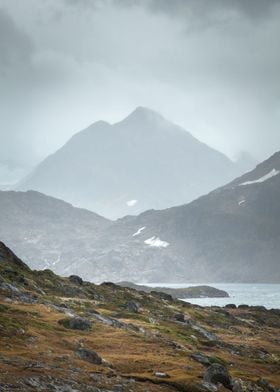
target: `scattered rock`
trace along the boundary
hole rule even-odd
[[[79,348],[79,349],[75,351],[76,356],[79,357],[79,358],[94,364],[98,365],[102,364],[102,359],[95,351],[88,349],[83,348]]]
[[[251,306],[251,309],[255,311],[267,311],[266,307],[262,306]]]
[[[111,282],[104,282],[100,284],[101,288],[102,286],[109,287],[115,289],[118,287],[115,283]]]
[[[1,284],[0,288],[5,291],[10,292],[8,293],[13,294],[17,295],[21,294],[20,290],[16,287],[9,283],[4,283],[6,282],[2,283]]]
[[[249,309],[249,305],[243,304],[242,304],[237,307],[240,309]]]
[[[194,352],[196,353],[192,353],[191,356],[192,359],[202,364],[203,365],[207,366],[211,365],[210,358],[202,353],[198,352]]]
[[[138,302],[131,300],[129,301],[128,302],[124,304],[124,308],[130,312],[131,313],[139,313],[140,305]]]
[[[223,365],[215,363],[210,366],[206,371],[204,377],[204,381],[208,382],[209,383],[217,385],[219,383],[220,383],[226,388],[227,388],[231,389],[232,385],[231,377],[230,376],[227,370]]]
[[[26,384],[32,387],[36,387],[36,388],[40,387],[40,379],[38,378],[30,378],[26,380]]]
[[[66,328],[77,330],[88,330],[91,328],[92,324],[92,322],[87,319],[79,317],[72,317],[74,318],[69,318],[63,319],[58,321],[59,324],[62,325]]]
[[[261,378],[257,381],[257,385],[261,387],[266,391],[271,392],[278,392],[278,390],[271,385],[268,381],[269,380],[263,379],[265,378]]]
[[[190,322],[188,322],[194,330],[198,331],[201,335],[209,341],[213,341],[214,342],[218,341],[218,339],[216,335],[206,330],[206,329],[195,323],[191,320],[188,321]]]
[[[242,384],[242,381],[240,380],[236,380],[232,381],[232,392],[244,392],[245,390]]]
[[[155,372],[154,375],[159,378],[169,378],[171,377],[167,374],[163,372]]]
[[[109,325],[113,327],[118,328],[130,330],[137,332],[142,330],[138,327],[138,326],[120,321],[110,317],[104,316],[100,314],[92,314],[92,318],[93,317],[97,320],[98,320],[107,325]]]
[[[270,310],[271,313],[276,315],[279,316],[280,316],[280,309],[273,309],[275,308],[271,309]]]
[[[173,297],[170,295],[160,291],[151,291],[150,294],[154,296],[158,297],[163,300],[169,301],[173,301]]]
[[[77,285],[83,285],[83,279],[80,277],[76,275],[71,275],[70,277],[69,275],[69,280],[73,283]]]
[[[202,382],[201,385],[202,386],[204,390],[211,392],[217,392],[218,390],[218,389],[214,384],[206,382]]]
[[[224,306],[226,307],[224,308],[231,309],[235,309],[238,307],[234,304],[228,304]]]
[[[182,313],[177,313],[174,315],[174,319],[177,321],[181,322],[185,322],[185,315]]]

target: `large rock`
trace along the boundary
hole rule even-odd
[[[131,300],[126,303],[125,302],[124,308],[130,312],[131,313],[138,313],[140,308],[140,307],[139,303],[133,300]]]
[[[89,349],[83,348],[79,348],[75,353],[78,358],[79,356],[79,358],[94,364],[98,365],[102,364],[102,358],[94,351]]]
[[[183,322],[184,324],[185,320],[185,315],[182,313],[177,313],[174,315],[174,319],[179,322]]]
[[[72,318],[68,318],[60,320],[59,319],[59,324],[63,325],[66,328],[77,330],[88,330],[91,328],[92,324],[93,323],[89,320],[85,318],[78,317],[74,317]]]
[[[227,370],[223,365],[215,363],[216,364],[211,365],[206,371],[204,377],[204,381],[217,385],[218,383],[222,384],[225,388],[232,389],[232,381],[230,376]]]
[[[83,279],[80,277],[76,275],[71,275],[70,277],[69,275],[69,280],[74,284],[79,285],[83,285]]]

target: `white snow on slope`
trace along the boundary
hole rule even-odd
[[[138,202],[138,200],[133,200],[135,199],[131,200],[130,200],[126,202],[127,206],[131,207],[135,206]]]
[[[144,241],[144,243],[152,247],[165,248],[169,246],[170,244],[168,242],[160,240],[160,238],[154,236]]]
[[[253,184],[257,183],[261,183],[266,181],[271,178],[279,174],[280,172],[279,170],[274,169],[269,172],[269,173],[258,179],[257,180],[249,181],[239,184],[239,186],[244,186]]]
[[[142,227],[131,236],[135,237],[133,236],[139,236],[137,235],[141,234],[142,231],[145,230],[146,227],[144,227],[146,226]]]

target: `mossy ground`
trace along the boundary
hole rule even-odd
[[[205,308],[189,305],[177,300],[164,300],[155,294],[143,293],[109,284],[97,286],[90,283],[76,285],[67,278],[61,278],[49,271],[36,272],[8,261],[0,264],[0,275],[3,282],[14,285],[24,294],[33,295],[33,300],[29,303],[7,290],[0,291],[0,385],[15,385],[21,380],[34,377],[47,377],[74,382],[80,385],[92,385],[105,390],[114,390],[114,385],[121,384],[124,391],[199,391],[199,386],[206,368],[191,358],[192,353],[199,352],[210,357],[211,361],[226,364],[232,377],[255,381],[261,377],[265,378],[276,387],[280,387],[280,314],[260,309],[233,309]],[[58,321],[69,317],[69,312],[93,321],[91,329],[86,331],[72,330],[61,325]],[[102,365],[95,365],[80,359],[75,355],[75,351],[82,347],[96,351],[106,362]],[[93,317],[98,312],[101,316],[113,318],[121,323],[113,327]],[[217,341],[207,340],[202,331],[193,329],[193,323],[216,335]],[[131,313],[123,306],[129,301],[137,301],[140,307],[138,313]],[[193,320],[185,323],[176,321],[175,315],[179,313],[184,314],[186,320]],[[167,373],[169,378],[155,377],[156,372]]]
[[[65,315],[51,307],[43,304],[22,304],[12,303],[8,305],[1,301],[0,308],[0,334],[1,354],[0,361],[1,373],[0,382],[11,382],[15,377],[30,376],[41,374],[57,377],[81,378],[84,382],[92,383],[91,374],[96,373],[101,375],[98,386],[102,386],[103,380],[107,380],[109,372],[112,381],[116,375],[126,378],[134,378],[141,389],[143,382],[149,385],[149,390],[159,390],[166,385],[170,390],[196,384],[201,380],[204,370],[203,366],[191,359],[190,354],[195,351],[201,352],[228,366],[232,376],[249,380],[256,380],[261,376],[267,378],[272,385],[280,386],[280,350],[278,342],[279,329],[269,327],[255,328],[246,325],[233,330],[220,328],[219,339],[227,344],[228,348],[216,344],[211,347],[205,346],[198,333],[180,323],[158,319],[156,325],[144,321],[143,314],[128,316],[119,320],[142,328],[139,332],[112,327],[95,320],[91,331],[76,331],[65,328],[58,323]],[[112,369],[87,363],[77,358],[74,353],[78,347],[86,347],[95,351],[112,365]],[[155,372],[167,373],[170,377],[161,381],[155,376]],[[207,320],[212,311],[200,309],[201,318]],[[242,318],[243,311],[231,310],[235,318]],[[87,302],[86,309],[96,309],[96,302]],[[83,316],[84,304],[81,300],[79,313]],[[79,375],[73,373],[72,368],[80,368]],[[79,308],[79,301],[75,300],[75,310]],[[143,313],[149,313],[152,309],[143,309]],[[33,366],[39,362],[43,367]],[[104,314],[109,314],[108,309],[104,309]],[[97,309],[102,314],[102,308]],[[233,354],[234,349],[239,354]],[[187,316],[193,312],[189,310]]]

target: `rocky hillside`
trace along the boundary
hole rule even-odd
[[[9,250],[4,244],[0,242],[0,391],[95,392],[150,392],[168,391],[197,392],[213,391],[224,392],[280,392],[280,360],[279,339],[280,325],[279,310],[267,310],[261,307],[235,306],[229,305],[225,308],[203,308],[179,301],[164,293],[146,293],[108,283],[98,286],[84,281],[77,276],[61,278],[49,270],[33,271]]]
[[[148,109],[140,107],[121,122],[111,125],[101,120],[73,136],[62,148],[42,162],[29,177],[19,185],[18,190],[36,190],[70,202],[75,205],[87,208],[109,218],[116,218],[130,214],[134,215],[149,209],[160,209],[189,202],[194,199],[227,182],[241,173],[239,166],[230,161],[226,156],[200,142],[189,133],[183,129],[165,119],[159,114]]]
[[[95,248],[95,244],[100,232],[109,226],[111,222],[89,211],[73,207],[69,204],[57,199],[32,191],[24,192],[4,191],[0,191],[0,206],[1,216],[0,235],[3,240],[17,252],[22,255],[29,265],[37,269],[44,268],[48,268],[57,269],[66,273],[68,268],[71,269],[71,265],[75,263],[80,266],[85,258],[90,259]]]
[[[279,256],[280,252],[280,154],[279,152],[250,172],[228,184],[189,204],[160,211],[151,210],[135,217],[129,216],[114,222],[105,219],[91,212],[75,208],[66,203],[35,192],[0,192],[1,227],[0,234],[4,240],[18,252],[35,268],[50,268],[63,275],[76,274],[93,281],[100,282],[107,280],[118,282],[123,280],[140,282],[280,282]]]
[[[257,166],[254,170],[228,184],[189,204],[160,211],[148,211],[136,217],[124,218],[109,228],[99,240],[100,244],[106,244],[107,250],[111,245],[111,250],[102,257],[103,268],[115,262],[125,266],[127,273],[123,270],[121,275],[123,279],[138,281],[163,282],[177,281],[232,282],[280,282],[279,256],[280,252],[280,153],[276,153],[271,158]]]

